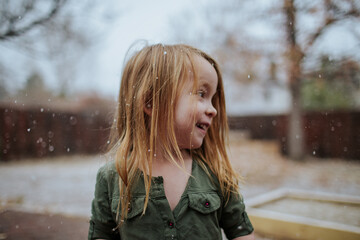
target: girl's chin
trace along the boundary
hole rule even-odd
[[[190,147],[189,145],[185,146],[180,146],[178,147],[182,150],[186,150],[184,149],[189,150],[194,150],[200,148],[202,146],[202,142],[201,144],[192,144]]]
[[[200,142],[193,143],[191,144],[190,149],[197,149],[201,147],[203,142],[204,141],[198,141]]]
[[[192,139],[192,140],[189,144],[188,140],[187,142],[183,142],[182,144],[179,144],[179,148],[182,149],[194,150],[200,148],[202,146],[203,142],[204,139],[202,138],[194,138],[196,139]]]

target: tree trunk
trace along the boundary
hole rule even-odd
[[[292,97],[292,102],[289,117],[289,121],[287,133],[288,152],[290,158],[296,160],[300,160],[304,158],[304,139],[302,111],[301,96],[300,88],[301,86],[301,61],[303,54],[297,42],[296,22],[296,10],[294,4],[294,0],[284,0],[284,11],[286,18],[286,29],[288,48],[288,57],[289,61],[288,68],[288,79],[291,93]]]
[[[289,115],[288,130],[287,134],[289,155],[290,158],[296,160],[302,160],[305,154],[304,151],[304,141],[303,118],[303,113],[301,103],[300,84],[295,84],[299,86],[292,86],[291,93],[292,91],[292,100],[291,109]],[[296,78],[296,76],[292,74],[291,78]]]

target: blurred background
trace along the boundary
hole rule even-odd
[[[0,239],[41,239],[38,234],[50,234],[43,238],[54,239],[61,226],[69,226],[61,230],[73,239],[83,239],[86,235],[90,205],[93,195],[96,170],[104,163],[101,153],[106,144],[118,93],[122,68],[129,55],[146,44],[163,43],[183,43],[193,45],[211,54],[220,64],[223,74],[230,130],[230,151],[234,165],[247,181],[242,190],[246,200],[279,188],[288,187],[359,197],[360,143],[360,2],[355,0],[251,0],[208,0],[190,1],[100,0],[77,1],[73,0],[1,0],[0,5],[0,234]],[[260,232],[259,239],[280,239],[279,235]],[[36,230],[25,219],[39,219],[36,226],[44,231]],[[351,226],[360,228],[360,215],[356,215]],[[295,234],[287,238],[303,239],[307,237]],[[354,212],[360,214],[359,205]]]

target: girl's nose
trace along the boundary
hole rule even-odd
[[[217,111],[213,105],[211,104],[210,104],[206,111],[206,115],[207,115],[212,118],[216,116],[217,115]]]

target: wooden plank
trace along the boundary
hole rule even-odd
[[[295,239],[310,240],[314,239],[323,240],[321,239],[332,240],[339,239],[356,240],[360,239],[360,227],[347,225],[341,223],[326,221],[300,216],[273,211],[269,210],[261,209],[261,205],[267,204],[271,204],[271,202],[284,198],[294,198],[308,200],[324,201],[333,203],[354,204],[360,204],[360,197],[354,196],[316,192],[284,188],[275,190],[248,200],[247,203],[247,212],[255,229],[255,231],[266,236],[272,236],[281,239]]]

